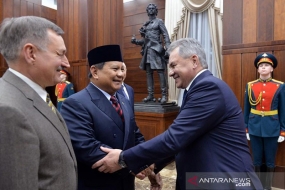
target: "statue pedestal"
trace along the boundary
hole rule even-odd
[[[136,122],[141,132],[144,136],[146,141],[162,133],[172,124],[174,119],[176,118],[179,111],[180,107],[172,103],[167,103],[163,104],[157,103],[149,103],[151,102],[145,103],[140,103],[136,102],[134,105],[135,112]]]

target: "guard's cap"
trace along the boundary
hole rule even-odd
[[[278,63],[277,60],[274,55],[273,55],[269,53],[263,53],[259,55],[258,55],[255,60],[254,62],[254,66],[257,68],[258,68],[259,64],[263,63],[267,63],[271,64],[273,68],[276,68]]]
[[[103,45],[105,46],[100,46],[93,49],[89,51],[87,55],[88,59],[89,65],[90,66],[104,62],[112,61],[116,61],[123,62],[123,60],[120,47],[119,45]]]

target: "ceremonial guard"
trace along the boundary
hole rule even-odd
[[[74,94],[74,88],[72,83],[68,81],[68,76],[70,75],[67,71],[63,70],[61,70],[61,75],[62,81],[56,85],[55,94],[57,97],[57,108],[59,112],[61,107],[61,106],[64,100],[71,95]]]
[[[277,151],[278,142],[284,142],[285,130],[285,95],[283,82],[273,79],[272,76],[273,69],[277,68],[277,60],[274,55],[267,53],[262,53],[256,57],[254,64],[259,74],[259,79],[247,83],[245,91],[244,106],[244,114],[247,137],[251,145],[253,157],[253,163],[255,167],[255,171],[260,178],[260,170],[264,160],[266,165],[266,169],[264,185],[264,189],[271,189],[272,184],[272,180],[275,164],[275,159]]]

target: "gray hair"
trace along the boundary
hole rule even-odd
[[[93,66],[94,66],[100,70],[103,69],[103,68],[105,64],[105,62],[101,62],[103,63],[100,63],[92,65]],[[92,78],[92,74],[89,70],[88,78]]]
[[[47,33],[48,29],[52,30],[59,35],[62,35],[64,32],[60,27],[48,20],[40,17],[32,16],[22,16],[24,17],[8,18],[4,19],[1,25],[0,32],[0,51],[2,55],[3,55],[7,62],[15,60],[19,55],[20,51],[26,43],[31,43],[41,50],[46,50],[47,45],[48,41]]]
[[[179,55],[183,58],[185,59],[188,58],[193,55],[197,55],[199,58],[201,65],[204,69],[206,69],[208,68],[208,64],[207,64],[205,51],[201,45],[196,39],[192,38],[184,38],[180,39],[171,43],[167,50],[167,51],[169,54],[175,49],[178,47],[179,47]]]

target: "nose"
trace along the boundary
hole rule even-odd
[[[62,59],[62,64],[60,64],[64,67],[69,68],[70,66],[69,62],[66,56],[64,54],[64,57]]]
[[[174,74],[173,70],[170,68],[169,69],[169,73],[168,73],[171,78]]]
[[[117,75],[119,76],[123,76],[124,75],[124,71],[123,71],[120,69],[118,69]]]

